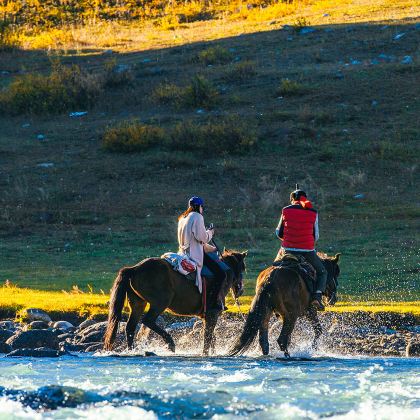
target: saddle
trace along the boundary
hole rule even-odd
[[[176,271],[185,277],[189,281],[195,283],[196,279],[196,267],[194,263],[185,256],[175,253],[169,252],[164,254],[160,257],[168,262],[172,267]],[[202,305],[199,316],[202,317],[204,316],[207,310],[207,281],[215,278],[215,274],[204,265],[201,271],[202,285]]]
[[[315,292],[316,271],[312,265],[302,256],[295,255],[286,253],[281,259],[274,261],[272,265],[276,267],[286,268],[294,271],[300,275],[303,279],[308,289],[311,294]]]

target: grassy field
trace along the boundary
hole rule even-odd
[[[308,192],[320,211],[321,238],[318,249],[342,255],[340,289],[342,302],[377,302],[377,307],[386,307],[387,302],[409,302],[391,307],[414,312],[420,297],[418,235],[419,76],[420,7],[411,1],[330,1],[297,2],[286,11],[281,4],[223,15],[219,9],[215,19],[180,22],[108,22],[51,29],[19,33],[20,47],[0,50],[0,280],[37,290],[11,293],[9,288],[0,289],[0,307],[53,306],[75,310],[103,311],[107,293],[120,267],[176,248],[176,219],[190,195],[201,194],[207,202],[206,221],[214,223],[220,244],[249,251],[245,304],[249,302],[258,272],[271,262],[279,245],[273,233],[279,213],[296,181]],[[122,143],[124,132],[117,131],[117,149],[104,149],[103,136],[123,123],[136,127],[146,124],[163,132],[158,142],[130,130],[130,152]],[[231,135],[223,136],[227,121],[239,128],[238,141],[255,137],[255,144],[242,148],[230,147]],[[86,293],[67,295],[75,284]],[[87,111],[86,115],[71,118],[69,113]],[[203,132],[202,126],[214,127],[215,131]],[[64,70],[74,64],[80,69]]]

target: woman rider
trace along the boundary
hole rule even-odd
[[[179,254],[183,254],[187,256],[197,264],[196,282],[201,294],[202,286],[201,272],[204,264],[216,277],[216,299],[209,299],[209,305],[211,310],[225,310],[223,292],[227,286],[227,273],[230,269],[223,262],[210,257],[207,253],[215,253],[217,248],[209,244],[214,234],[214,227],[206,229],[203,216],[204,206],[204,202],[200,197],[194,196],[189,200],[187,210],[180,215],[178,219],[178,230]],[[211,300],[216,300],[216,302],[211,302]]]

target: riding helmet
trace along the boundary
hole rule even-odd
[[[204,202],[203,199],[197,196],[194,196],[190,198],[188,204],[189,207],[193,207],[204,206]]]

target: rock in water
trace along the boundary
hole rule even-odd
[[[58,321],[53,324],[53,328],[63,330],[67,330],[74,327],[70,322],[64,321]]]
[[[0,354],[6,354],[11,352],[12,351],[12,347],[9,345],[5,343],[0,343]]]
[[[89,319],[87,319],[81,323],[78,327],[79,330],[81,331],[88,327],[89,327],[97,323],[95,320]]]
[[[0,329],[4,329],[9,330],[14,329],[14,323],[11,321],[5,320],[7,321],[1,321],[0,324]]]
[[[59,340],[56,334],[49,330],[31,330],[25,332],[23,331],[19,332],[11,337],[5,342],[10,345],[11,345],[13,349],[28,348],[32,349],[42,347],[46,347],[54,349],[59,349]]]
[[[419,357],[420,355],[420,342],[414,342],[410,341],[406,347],[405,353],[406,355],[406,357]]]
[[[6,357],[58,357],[66,354],[66,352],[53,349],[45,347],[33,349],[27,348],[22,348],[14,350],[7,354]]]
[[[0,344],[5,343],[8,339],[14,335],[14,332],[9,330],[0,330]]]
[[[33,409],[38,410],[42,409],[47,410],[54,410],[60,407],[75,407],[82,404],[86,404],[100,402],[105,399],[99,395],[92,392],[82,390],[77,388],[64,386],[52,385],[54,386],[45,386],[38,389],[37,391],[29,392],[22,396],[19,401],[25,406],[29,406]]]
[[[86,352],[93,352],[104,349],[103,348],[103,343],[101,342],[97,343],[90,343],[91,345],[86,348],[85,351]]]
[[[33,321],[27,325],[23,328],[23,331],[36,330],[34,329],[40,330],[44,329],[48,329],[49,327],[48,323],[47,323],[44,321]]]
[[[78,343],[93,343],[103,341],[104,337],[104,332],[100,330],[98,331],[93,331],[85,335],[84,334],[80,340],[78,340]]]
[[[51,322],[52,321],[49,315],[44,311],[40,309],[36,308],[29,308],[25,310],[24,316],[26,316],[29,321],[43,321],[47,323]]]

